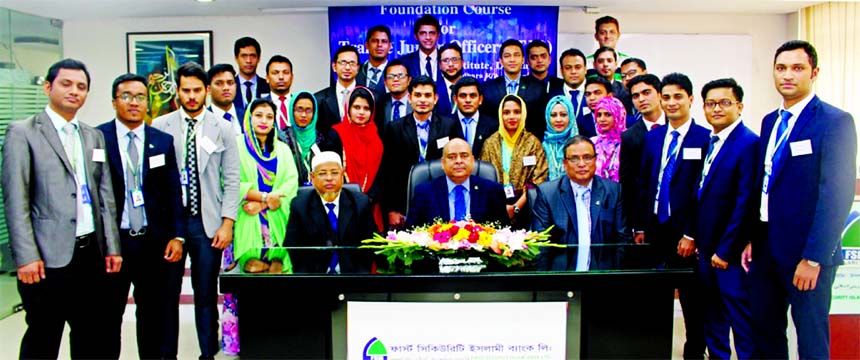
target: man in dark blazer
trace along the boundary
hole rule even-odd
[[[270,92],[269,85],[264,77],[259,76],[256,72],[259,62],[261,54],[261,48],[259,42],[255,39],[251,37],[243,37],[236,40],[234,44],[234,54],[240,73],[236,75],[235,80],[236,88],[234,101],[234,105],[238,108],[244,109],[255,99],[264,96]]]
[[[389,149],[384,152],[381,167],[386,193],[382,200],[383,213],[387,214],[389,227],[399,227],[405,224],[406,203],[408,178],[411,167],[417,163],[441,158],[444,145],[453,138],[463,138],[462,130],[454,120],[433,111],[437,97],[435,83],[429,77],[421,76],[413,79],[409,86],[410,101],[414,112],[387,124],[383,138],[384,149]]]
[[[384,135],[385,125],[406,115],[412,112],[412,108],[409,101],[408,87],[411,80],[410,74],[404,64],[400,60],[396,59],[389,62],[384,71],[383,76],[386,88],[390,91],[388,93],[382,92],[377,100],[375,118],[375,122],[381,138]]]
[[[361,246],[361,240],[370,239],[377,230],[373,218],[371,205],[367,196],[361,192],[343,187],[343,170],[340,156],[336,153],[327,151],[315,156],[312,161],[313,172],[310,174],[313,188],[301,188],[290,204],[290,217],[288,223],[285,246],[308,247],[331,246]],[[370,269],[371,257],[357,252],[308,251],[297,250],[292,253],[291,258],[294,273],[367,273]]]
[[[564,86],[564,81],[550,73],[552,66],[552,59],[550,52],[549,45],[543,40],[536,39],[529,42],[525,50],[529,73],[527,77],[543,83],[547,86],[545,90],[548,94],[551,88],[560,89]]]
[[[502,75],[494,79],[484,82],[482,88],[484,99],[481,109],[481,113],[494,114],[499,114],[499,108],[502,98],[509,93],[516,93],[526,102],[527,114],[525,129],[542,140],[546,127],[546,122],[544,117],[546,102],[546,85],[529,77],[522,76],[522,68],[524,63],[523,46],[517,39],[509,39],[501,44],[499,51],[499,61],[503,71]]]
[[[547,99],[550,99],[558,95],[568,97],[574,107],[574,113],[569,117],[576,119],[580,135],[583,134],[583,127],[578,124],[584,120],[585,114],[589,113],[590,109],[588,108],[585,93],[585,85],[587,68],[585,55],[578,49],[571,48],[562,52],[559,58],[562,80],[561,84],[550,82]],[[596,125],[591,125],[592,128]]]
[[[461,48],[455,41],[442,46],[439,50],[439,66],[441,70],[441,76],[436,81],[438,91],[439,95],[439,99],[434,110],[442,114],[450,115],[454,113],[455,108],[452,98],[454,93],[452,88],[463,75],[464,61]]]
[[[97,127],[104,134],[106,151],[113,184],[113,194],[117,210],[115,221],[118,226],[125,265],[119,273],[109,275],[109,288],[114,294],[104,313],[109,323],[106,333],[111,337],[104,344],[113,359],[120,356],[122,318],[126,308],[130,286],[134,283],[134,297],[136,306],[138,355],[142,358],[160,358],[163,311],[165,306],[164,285],[167,278],[164,263],[180,261],[183,252],[184,224],[182,220],[181,193],[178,169],[174,166],[176,158],[173,146],[173,137],[144,124],[148,97],[145,77],[133,74],[123,74],[113,82],[113,105],[116,111],[116,118]]]
[[[70,348],[72,358],[102,358],[107,356],[102,345],[105,337],[101,311],[110,294],[104,289],[105,273],[119,273],[122,263],[110,172],[104,152],[105,142],[101,132],[81,122],[76,114],[86,101],[91,76],[82,62],[65,58],[49,67],[43,87],[49,103],[42,112],[23,120],[9,123],[2,151],[2,187],[10,244],[17,271],[17,286],[26,315],[27,328],[21,341],[19,358],[57,358],[66,322],[71,327]]]
[[[439,59],[439,52],[437,49],[438,40],[441,34],[441,25],[437,19],[431,15],[424,15],[417,19],[413,26],[413,35],[418,44],[418,49],[399,58],[406,66],[413,78],[421,75],[428,76],[435,82],[441,78],[441,71],[438,65]]]
[[[788,358],[788,350],[785,333],[787,324],[786,313],[790,303],[792,318],[797,331],[799,358],[830,358],[829,314],[832,284],[838,265],[842,264],[841,231],[852,204],[855,182],[857,140],[854,123],[851,115],[820,100],[812,90],[819,71],[816,50],[810,43],[795,40],[787,42],[777,49],[774,61],[774,82],[783,100],[778,110],[764,116],[761,133],[758,195],[760,208],[753,211],[758,227],[757,234],[753,236],[752,253],[744,251],[744,263],[750,265],[751,296],[757,358]]]
[[[356,75],[359,68],[359,52],[353,45],[346,45],[339,47],[332,59],[331,68],[338,75],[335,84],[319,91],[314,94],[319,107],[318,111],[317,130],[323,133],[327,133],[332,126],[342,121],[344,114],[344,103],[348,101],[348,96],[357,84]],[[378,98],[378,94],[374,94],[375,98]]]
[[[734,336],[734,346],[738,359],[748,359],[753,357],[752,326],[746,275],[741,266],[741,253],[749,237],[749,232],[744,228],[747,213],[755,204],[759,138],[743,124],[740,118],[743,107],[743,89],[732,79],[719,79],[707,83],[702,89],[705,116],[713,128],[708,149],[704,156],[704,166],[695,188],[693,212],[688,221],[685,236],[695,239],[699,262],[699,280],[703,287],[705,311],[705,337],[710,358],[729,359],[732,355],[730,344],[730,329]]]
[[[365,47],[368,51],[368,60],[364,62],[357,72],[356,79],[357,84],[368,87],[379,94],[386,94],[384,71],[388,63],[388,55],[391,49],[391,32],[389,27],[385,25],[376,25],[369,28],[366,33]]]
[[[629,244],[631,239],[623,209],[620,184],[595,176],[596,165],[594,144],[587,137],[577,135],[567,141],[564,146],[565,156],[564,165],[567,176],[539,185],[537,191],[538,195],[532,210],[532,231],[543,231],[552,226],[551,239],[554,243],[579,246],[577,247],[545,249],[536,261],[538,269],[559,271],[572,270],[579,271],[621,269],[621,259],[624,252],[623,247],[603,246],[591,246],[597,244]]]
[[[472,147],[472,154],[476,157],[480,157],[483,147],[484,141],[491,135],[499,130],[499,123],[494,114],[481,113],[479,109],[483,99],[480,84],[475,78],[468,76],[464,76],[453,86],[454,100],[457,111],[455,115],[460,125],[463,132],[464,138]]]
[[[471,175],[475,165],[475,159],[467,142],[461,139],[453,139],[445,145],[443,150],[442,165],[445,175],[435,178],[431,182],[417,185],[407,217],[407,226],[416,226],[429,224],[438,218],[446,222],[452,220],[463,220],[468,218],[480,223],[497,222],[504,225],[509,222],[506,210],[504,188],[499,183]]]
[[[694,239],[682,236],[692,210],[695,184],[703,168],[703,157],[709,143],[708,130],[694,123],[689,112],[693,101],[692,84],[687,76],[673,72],[662,79],[662,106],[669,123],[646,134],[642,159],[642,200],[635,238],[637,243],[648,242],[654,255],[650,265],[660,268],[697,268]],[[684,348],[684,358],[703,358],[705,349],[700,285],[692,279],[679,285],[679,297],[685,318],[686,340]]]

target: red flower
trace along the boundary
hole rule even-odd
[[[468,241],[471,243],[476,243],[478,240],[480,236],[478,232],[471,232],[469,236]]]

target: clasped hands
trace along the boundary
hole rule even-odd
[[[257,215],[262,211],[267,209],[276,210],[281,207],[281,200],[282,194],[277,192],[272,192],[267,195],[265,203],[261,201],[246,200],[245,204],[242,207],[243,211],[250,215]]]

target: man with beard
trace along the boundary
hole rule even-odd
[[[384,25],[376,25],[367,30],[366,36],[365,47],[369,55],[368,60],[361,66],[356,77],[357,83],[372,89],[380,94],[385,93],[384,70],[388,63],[388,55],[391,49],[391,32],[389,27]]]
[[[231,64],[216,64],[210,68],[207,74],[210,80],[209,91],[212,103],[207,109],[218,117],[230,123],[233,129],[236,134],[241,134],[244,117],[244,107],[238,106],[234,101],[236,97],[236,92],[235,71]]]
[[[235,97],[234,102],[237,108],[246,108],[252,100],[263,96],[270,91],[269,86],[265,79],[257,75],[256,71],[261,54],[261,50],[259,42],[255,39],[250,37],[242,37],[234,42],[234,54],[239,70],[239,74],[235,77],[236,89],[235,94],[242,94]]]
[[[354,89],[357,84],[356,77],[359,67],[359,54],[358,49],[351,45],[344,45],[339,48],[333,56],[331,66],[337,77],[335,84],[319,91],[313,95],[317,100],[319,108],[318,113],[317,130],[324,133],[328,131],[333,125],[338,123],[343,119],[344,113],[344,104],[348,99],[349,93]]]
[[[375,114],[375,121],[381,138],[384,133],[385,125],[406,115],[412,112],[412,108],[409,101],[408,87],[411,80],[410,74],[407,68],[398,58],[389,62],[384,71],[385,85],[390,92],[380,96],[376,106],[378,110]]]
[[[529,69],[529,74],[527,77],[543,82],[547,85],[545,91],[548,92],[552,88],[560,88],[563,84],[563,80],[555,76],[550,76],[549,70],[552,64],[552,58],[549,51],[549,45],[542,40],[532,40],[526,47],[527,62]]]
[[[277,111],[275,123],[277,124],[277,128],[281,130],[286,129],[289,123],[288,109],[291,99],[291,94],[290,90],[293,79],[292,63],[289,59],[281,55],[274,55],[269,61],[266,66],[267,74],[267,79],[271,88],[271,92],[266,98],[272,101],[276,106]]]
[[[462,56],[462,50],[460,46],[453,42],[442,46],[439,50],[439,65],[442,72],[442,78],[436,81],[439,97],[435,110],[441,114],[449,115],[453,113],[454,107],[452,103],[453,87],[463,74],[463,70],[464,60]]]

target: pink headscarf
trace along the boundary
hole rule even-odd
[[[595,145],[596,157],[596,175],[618,182],[619,178],[620,156],[621,135],[626,129],[626,112],[621,101],[611,96],[607,96],[597,102],[594,113],[595,121],[597,123],[597,112],[601,109],[605,110],[612,116],[615,121],[615,126],[607,131],[603,131],[600,126],[596,124],[596,128],[598,135],[592,138]]]

